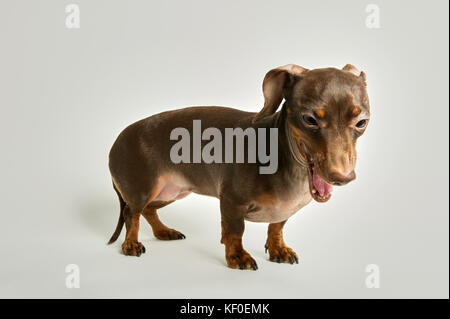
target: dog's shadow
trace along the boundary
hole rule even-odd
[[[105,239],[105,243],[109,238],[109,237],[113,232],[116,226],[119,215],[120,206],[118,201],[116,202],[109,197],[97,197],[94,199],[87,199],[83,201],[79,210],[80,212],[80,219],[84,226],[92,232]]]
[[[105,245],[115,230],[119,216],[120,206],[118,200],[106,196],[98,197],[83,200],[80,209],[80,213],[79,217],[83,225],[94,234],[104,241]],[[203,228],[194,222],[189,214],[178,213],[179,207],[172,205],[162,208],[161,212],[167,222],[168,226],[175,224],[180,225],[182,232],[186,232],[188,239],[190,234],[194,234],[201,231]],[[145,219],[141,218],[139,235],[145,243],[150,241],[153,244],[165,245],[171,242],[165,241],[161,241],[155,238],[150,228]],[[192,246],[192,248],[208,257],[216,264],[223,264],[223,261],[213,254],[199,245]],[[125,226],[118,240],[120,242],[125,233]],[[116,250],[121,251],[119,244]]]
[[[97,197],[93,199],[87,199],[82,201],[82,205],[80,208],[80,218],[83,225],[97,235],[105,239],[105,242],[107,242],[115,229],[119,218],[120,210],[120,206],[118,200],[105,196],[103,197]],[[170,221],[176,214],[177,223],[182,225],[191,226],[189,220],[183,217],[184,214],[177,214],[177,209],[169,206],[163,208],[163,213]],[[140,224],[140,235],[142,234],[145,238],[150,237],[152,233],[150,227],[146,227],[148,223],[141,217]],[[125,226],[123,229],[121,235],[125,234]]]

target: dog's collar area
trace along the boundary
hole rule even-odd
[[[291,131],[288,127],[287,120],[285,123],[285,133],[287,137],[290,152],[297,163],[306,168],[308,168],[307,164],[300,154],[300,152],[296,143],[293,139],[292,134],[291,136]]]

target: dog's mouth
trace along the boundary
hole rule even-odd
[[[316,170],[313,158],[308,151],[305,145],[302,142],[299,148],[302,155],[306,163],[308,171],[309,185],[311,196],[318,202],[327,202],[331,198],[331,194],[333,190],[333,186],[329,184],[324,180],[320,177]]]

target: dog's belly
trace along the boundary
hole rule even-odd
[[[312,198],[310,194],[307,180],[302,184],[296,190],[292,190],[291,194],[281,197],[271,194],[265,194],[254,201],[254,208],[247,212],[244,217],[247,221],[257,222],[274,223],[285,221],[302,208],[311,202]],[[210,195],[204,192],[199,192],[194,185],[189,182],[181,174],[169,174],[159,177],[156,189],[156,195],[152,201],[157,202],[169,202],[181,199],[193,192],[205,195]]]
[[[157,201],[168,202],[181,199],[189,195],[192,191],[192,187],[183,177],[176,175],[170,175],[168,176],[164,176],[160,178],[158,183],[157,190],[157,194],[152,201]]]

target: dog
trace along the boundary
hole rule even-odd
[[[271,262],[298,264],[298,255],[283,241],[283,227],[289,218],[312,200],[323,203],[330,199],[334,185],[342,186],[355,179],[356,141],[365,131],[369,122],[370,110],[365,73],[348,63],[343,69],[327,68],[309,70],[298,65],[290,64],[270,70],[265,76],[263,83],[264,106],[258,114],[225,107],[190,107],[156,114],[133,124],[122,131],[113,145],[109,154],[109,166],[114,188],[120,200],[120,214],[116,229],[109,242],[116,241],[125,223],[126,229],[125,240],[122,245],[123,255],[140,256],[146,249],[138,240],[139,223],[141,215],[149,222],[156,238],[163,240],[185,239],[185,235],[164,225],[158,217],[157,210],[193,192],[199,194],[217,197],[220,201],[221,223],[222,230],[221,243],[225,245],[225,257],[229,268],[257,270],[257,263],[244,248],[242,242],[245,221],[269,223],[265,247]],[[180,126],[191,132],[194,120],[201,120],[203,125],[217,128],[222,132],[227,128],[278,129],[278,167],[274,174],[260,174],[257,163],[173,163],[170,158],[170,150],[175,142],[170,139],[171,130]],[[283,100],[281,110],[277,111]]]

